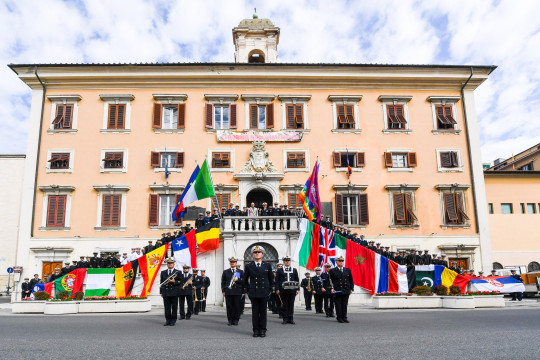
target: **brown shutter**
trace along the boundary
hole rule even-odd
[[[451,125],[457,124],[456,120],[453,118],[452,113],[452,107],[450,106],[445,106],[444,109],[444,116],[447,121],[448,124],[453,124]]]
[[[294,105],[288,105],[286,106],[287,120],[287,129],[294,129],[295,127],[295,116]]]
[[[444,113],[444,107],[442,106],[436,106],[435,108],[436,110],[437,118],[440,123],[444,125],[448,125],[449,123]]]
[[[368,201],[368,195],[363,193],[358,195],[359,207],[359,224],[364,225],[365,225],[369,224],[369,220]]]
[[[232,129],[236,129],[237,127],[237,105],[235,104],[231,104],[230,107],[230,113],[229,128]]]
[[[57,207],[57,196],[53,195],[49,195],[48,200],[47,221],[46,225],[49,226],[55,226],[56,215]]]
[[[154,103],[153,120],[153,128],[161,128],[162,124],[162,104],[156,103]]]
[[[209,129],[213,128],[213,112],[214,108],[212,104],[206,104],[205,109],[206,107],[205,126],[208,130]]]
[[[345,106],[343,105],[336,105],[337,116],[338,124],[338,128],[340,123],[345,123],[346,121],[345,110]]]
[[[303,106],[301,105],[296,105],[295,108],[295,116],[296,128],[304,128],[303,117]]]
[[[403,105],[397,105],[399,106],[395,106],[396,114],[396,118],[400,124],[406,124],[406,120],[404,116],[404,109]]]
[[[417,165],[417,160],[416,153],[414,152],[410,152],[407,154],[408,158],[408,166],[411,167],[416,167]]]
[[[107,226],[111,225],[111,209],[112,195],[103,195],[102,202],[102,226]]]
[[[250,128],[253,129],[257,129],[258,127],[258,105],[252,105],[254,104],[250,105]]]
[[[363,152],[357,152],[356,157],[356,167],[364,167],[365,165],[365,153]]]
[[[332,157],[333,155],[333,166],[336,167],[341,167],[341,153],[339,152],[333,152]]]
[[[399,121],[397,120],[396,113],[396,107],[392,105],[387,105],[387,114],[390,124],[399,124]]]
[[[451,154],[450,152],[442,152],[441,151],[440,156],[441,167],[448,168],[452,167]]]
[[[348,123],[353,124],[354,124],[354,109],[352,105],[347,105],[346,108],[346,119]]]
[[[344,222],[343,209],[343,198],[342,194],[336,193],[335,196],[336,216],[336,223],[339,224],[343,224]]]
[[[418,220],[418,219],[413,210],[412,203],[412,196],[410,193],[406,193],[405,195],[404,193],[405,200],[406,210],[409,216],[414,220]]]
[[[108,123],[108,129],[115,129],[116,127],[117,106],[118,105],[109,104]]]
[[[288,206],[291,211],[294,211],[294,207],[295,209],[298,205],[298,201],[297,198],[298,194],[289,193],[288,196]]]
[[[273,128],[274,126],[274,104],[272,103],[266,105],[266,128],[269,129]]]
[[[58,195],[57,206],[56,223],[55,225],[60,227],[64,227],[64,222],[66,203],[66,195],[60,195],[59,197]]]
[[[177,127],[178,129],[182,129],[185,128],[185,118],[186,104],[179,104],[178,107],[178,112]]]
[[[463,219],[469,220],[469,218],[465,212],[464,213],[463,202],[463,198],[461,193],[456,193],[455,195],[457,207],[457,210],[462,219],[461,218],[461,223],[465,223]]]
[[[177,168],[181,168],[184,167],[184,152],[178,152],[177,155],[176,166]]]
[[[387,167],[393,167],[393,163],[392,154],[391,152],[386,152],[384,153],[385,165]]]
[[[117,104],[117,109],[116,128],[119,129],[124,129],[125,127],[125,113],[126,105],[124,104],[119,104],[118,106]]]
[[[453,151],[454,152],[450,152],[450,156],[451,164],[452,167],[459,167],[458,156],[457,157],[457,152]]]
[[[62,120],[64,117],[64,115],[65,105],[56,104],[56,114],[54,119],[53,122],[54,125],[59,125],[54,127],[56,128],[62,128]]]
[[[444,195],[444,199],[446,214],[446,216],[449,222],[455,222],[459,219],[458,218],[456,211],[455,201],[454,194],[450,193],[445,193]]]
[[[151,155],[151,166],[154,167],[160,167],[160,153],[158,152],[153,152],[152,150]]]
[[[65,105],[64,121],[63,124],[62,128],[67,129],[71,129],[72,125],[73,107],[75,106],[70,104],[71,105]]]
[[[394,206],[395,220],[398,221],[404,221],[405,219],[405,213],[404,194],[394,194],[393,197]]]
[[[111,225],[116,226],[120,226],[120,222],[121,200],[121,195],[112,195],[112,199],[111,220]]]
[[[158,226],[159,224],[159,195],[157,194],[150,194],[149,199],[149,226]]]

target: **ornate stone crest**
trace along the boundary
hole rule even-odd
[[[269,161],[269,152],[265,149],[266,141],[253,141],[253,148],[250,153],[249,161],[245,163],[244,168],[240,172],[240,174],[274,174],[278,172],[271,161]]]

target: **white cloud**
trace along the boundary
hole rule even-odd
[[[81,62],[234,61],[231,30],[243,18],[251,16],[253,7],[258,6],[259,17],[269,17],[281,30],[279,50],[281,62],[336,62],[484,64],[495,64],[500,66],[476,92],[477,111],[481,132],[483,161],[491,161],[498,157],[506,157],[540,141],[540,122],[537,117],[540,87],[539,49],[540,45],[540,20],[536,15],[540,10],[540,3],[536,1],[479,1],[457,0],[450,2],[386,1],[343,1],[276,0],[256,4],[251,0],[221,1],[114,0],[71,1],[1,0],[0,5],[0,131],[0,153],[20,153],[25,151],[29,111],[29,89],[6,67],[7,63]]]

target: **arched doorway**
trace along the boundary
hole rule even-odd
[[[244,254],[244,265],[254,260],[251,253],[251,248],[256,245],[261,246],[265,249],[265,253],[263,257],[263,261],[271,264],[273,269],[275,269],[279,261],[278,254],[277,250],[270,244],[261,242],[257,242],[248,246]]]
[[[255,49],[251,51],[248,56],[248,62],[251,63],[265,63],[265,59],[264,52],[260,51],[262,50]]]
[[[273,204],[273,200],[272,196],[270,192],[264,189],[253,189],[247,194],[246,201],[246,206],[249,207],[252,202],[254,203],[256,207],[262,207],[263,202],[267,202],[269,209]]]

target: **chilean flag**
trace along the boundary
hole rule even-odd
[[[176,222],[179,218],[183,218],[186,212],[186,210],[183,204],[183,200],[186,193],[187,194],[192,185],[195,181],[200,170],[200,169],[199,165],[197,165],[188,182],[172,214],[172,220]]]
[[[192,268],[197,268],[196,257],[196,244],[195,231],[193,231],[176,239],[172,243],[172,248],[175,260],[176,261],[175,266],[177,269],[181,270],[184,265],[190,266],[190,274]]]

